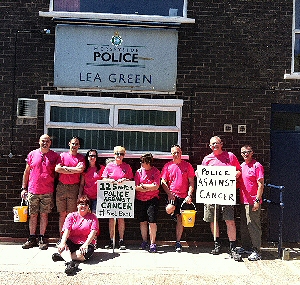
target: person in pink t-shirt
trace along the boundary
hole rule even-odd
[[[85,167],[85,159],[83,155],[78,153],[78,149],[80,148],[80,139],[77,137],[73,137],[69,143],[70,152],[64,152],[60,154],[60,158],[58,163],[55,168],[55,170],[59,175],[59,181],[56,190],[56,202],[57,210],[59,213],[59,231],[61,235],[62,227],[67,214],[76,210],[76,202],[79,194],[80,176],[83,171]]]
[[[40,249],[47,249],[48,246],[44,238],[48,222],[48,215],[51,211],[53,207],[53,198],[55,174],[55,168],[59,155],[50,149],[51,143],[50,137],[46,134],[45,134],[40,137],[39,142],[40,148],[30,152],[27,157],[26,167],[23,176],[21,197],[25,199],[28,198],[29,206],[29,227],[30,235],[27,241],[22,246],[23,249],[31,248],[37,245],[36,236],[36,231],[38,220],[38,216],[40,213],[40,223],[39,228],[40,232],[38,244]]]
[[[215,136],[210,139],[210,146],[212,153],[203,158],[202,165],[211,166],[236,166],[236,176],[237,180],[241,174],[240,167],[238,160],[234,154],[230,152],[222,151],[223,143],[220,137]],[[234,219],[234,205],[226,205],[224,206],[220,205],[216,205],[217,209],[216,213],[218,218],[219,209],[222,211],[223,219],[226,223],[227,229],[227,234],[229,239],[230,247],[230,252],[233,254],[236,247],[236,227]],[[204,204],[204,216],[203,220],[210,223],[211,232],[214,234],[214,230],[216,226],[216,238],[214,248],[211,252],[211,254],[216,255],[220,254],[221,250],[221,246],[219,238],[219,228],[218,219],[216,225],[214,223],[214,209],[215,205],[209,204]]]
[[[137,214],[137,218],[140,223],[140,229],[143,241],[140,247],[140,249],[146,250],[148,246],[147,238],[148,230],[148,224],[149,222],[150,247],[149,252],[153,253],[157,252],[157,247],[155,242],[156,238],[157,226],[158,206],[159,196],[160,176],[160,172],[157,168],[152,166],[153,161],[153,157],[151,153],[148,153],[140,157],[141,164],[141,168],[136,171],[135,178],[136,190],[135,199],[136,197],[135,205],[135,209]]]
[[[66,262],[66,266],[65,273],[69,275],[76,273],[77,267],[74,261],[79,261],[81,262],[89,259],[93,254],[95,249],[95,245],[96,237],[99,232],[99,225],[97,217],[92,212],[91,214],[89,206],[90,202],[87,196],[83,195],[82,197],[77,200],[77,211],[68,214],[66,218],[62,229],[63,233],[60,244],[57,247],[59,252],[52,255],[52,260],[56,262],[57,261],[63,260]]]
[[[171,215],[176,222],[176,239],[175,248],[176,252],[181,252],[182,246],[180,242],[183,231],[182,219],[180,213],[180,207],[184,201],[189,204],[192,202],[192,196],[194,189],[194,181],[195,171],[190,163],[181,159],[182,153],[181,147],[178,145],[173,145],[171,148],[171,153],[173,157],[173,160],[165,164],[162,170],[161,177],[161,183],[162,187],[168,196],[168,204],[166,207],[166,212]]]
[[[131,167],[127,163],[123,162],[124,157],[126,152],[125,148],[122,146],[114,146],[114,160],[108,163],[105,168],[102,175],[103,180],[108,180],[108,181],[120,183],[124,181],[133,179],[133,173]],[[119,243],[119,248],[122,250],[127,250],[124,242],[125,222],[124,218],[118,218],[117,221],[118,221]],[[110,217],[109,222],[109,229],[110,237],[111,241],[109,245],[104,247],[108,249],[113,247],[113,243],[115,223],[114,219]]]
[[[264,185],[264,168],[260,163],[253,158],[253,150],[250,145],[246,145],[241,148],[241,154],[244,160],[244,161],[241,165],[241,169],[242,173],[240,181],[240,191],[241,213],[241,220],[240,224],[241,230],[241,239],[242,247],[241,252],[251,250],[251,254],[248,256],[248,260],[252,261],[256,261],[260,259],[261,237],[262,233],[261,228],[261,222],[260,218],[261,214],[261,204]]]
[[[97,198],[97,181],[102,179],[102,174],[104,170],[104,166],[99,164],[99,159],[97,150],[93,149],[90,149],[87,153],[85,157],[85,163],[86,167],[83,173],[82,173],[79,191],[79,199],[82,195],[86,195],[89,199],[91,204],[90,205],[91,211],[96,214]]]

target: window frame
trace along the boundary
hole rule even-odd
[[[300,29],[296,29],[296,1],[299,1],[299,6],[300,4],[300,0],[293,0],[293,11],[292,30],[292,48],[291,67],[291,73],[289,74],[285,73],[284,75],[284,79],[300,79],[300,71],[296,72],[294,71],[295,63],[295,42],[297,33],[299,36],[300,34]],[[300,18],[300,14],[298,17]]]
[[[184,0],[183,11],[183,17],[179,16],[166,16],[146,15],[124,14],[101,13],[83,12],[62,12],[53,10],[54,5],[53,0],[49,0],[49,12],[39,11],[39,16],[44,17],[49,17],[55,19],[65,19],[63,20],[69,19],[70,21],[74,21],[74,19],[83,19],[88,22],[89,21],[113,21],[115,25],[117,21],[124,21],[128,22],[156,24],[159,23],[172,24],[194,24],[196,19],[188,18],[187,13],[188,0]]]
[[[94,97],[84,96],[71,96],[51,95],[45,94],[44,97],[45,106],[44,127],[44,131],[46,134],[49,128],[64,128],[68,129],[73,128],[81,128],[89,130],[102,130],[125,131],[158,132],[178,132],[178,139],[177,144],[181,144],[181,129],[183,99],[157,99],[135,98]],[[109,124],[76,123],[70,122],[53,122],[50,120],[51,106],[68,107],[101,108],[110,110],[109,119]],[[143,110],[151,110],[174,111],[176,112],[176,126],[131,125],[119,124],[117,114],[120,109]],[[139,151],[141,152],[126,150],[126,157],[138,157],[145,151]],[[165,158],[169,158],[169,153],[153,151],[151,152],[157,156],[168,156]],[[111,151],[103,150],[99,150],[100,156],[111,156]],[[52,148],[56,151],[66,151],[67,149]],[[88,149],[81,149],[80,152],[85,153]]]

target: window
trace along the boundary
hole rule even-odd
[[[141,99],[111,98],[105,97],[101,98],[95,97],[45,95],[45,132],[49,134],[53,138],[52,147],[56,149],[66,149],[71,136],[78,136],[83,139],[83,149],[95,148],[102,152],[110,152],[115,145],[124,145],[129,152],[142,153],[148,151],[154,153],[169,153],[171,144],[179,144],[181,140],[181,112],[183,101],[175,99]]]
[[[300,0],[293,0],[294,6],[293,12],[294,12],[293,18],[292,39],[292,59],[291,70],[291,74],[285,74],[284,77],[286,79],[300,79]]]
[[[187,18],[187,12],[188,0],[147,0],[143,1],[137,0],[100,0],[50,0],[49,12],[44,12],[40,11],[39,15],[43,17],[50,17],[55,19],[75,21],[73,19],[84,19],[84,21],[93,21],[97,20],[106,21],[113,21],[115,25],[117,21],[132,22],[139,23],[144,22],[156,24],[159,23],[174,23],[178,24],[183,23],[195,23],[194,19]]]

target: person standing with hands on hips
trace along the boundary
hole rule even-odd
[[[210,146],[212,153],[204,157],[202,164],[206,166],[236,166],[236,180],[241,174],[241,168],[237,158],[233,153],[222,150],[223,144],[221,138],[217,136],[213,136],[210,140]],[[227,233],[229,240],[230,249],[230,253],[234,253],[236,246],[236,227],[234,219],[234,205],[225,205],[221,206],[217,205],[217,218],[220,207],[227,227]],[[204,216],[203,220],[210,223],[211,231],[213,235],[216,228],[216,238],[214,248],[211,252],[211,254],[216,255],[220,254],[221,250],[221,246],[219,238],[219,229],[218,218],[215,226],[214,219],[215,205],[211,204],[204,204]]]
[[[27,241],[22,246],[23,249],[28,249],[37,246],[37,244],[41,250],[45,250],[49,247],[45,241],[44,237],[48,223],[48,215],[51,211],[54,205],[53,197],[55,174],[55,167],[59,158],[59,155],[50,149],[51,143],[50,137],[46,134],[45,134],[40,137],[39,142],[40,147],[37,149],[30,152],[27,157],[25,170],[23,176],[21,197],[24,199],[28,198],[29,206],[29,227],[30,235]],[[38,245],[36,241],[36,231],[38,220],[38,215],[40,215],[40,220],[39,229],[40,233],[38,241]]]
[[[181,206],[184,201],[189,204],[192,202],[192,196],[194,189],[194,183],[195,171],[190,163],[181,159],[182,153],[181,147],[178,145],[173,145],[171,148],[171,153],[173,157],[173,160],[165,164],[162,170],[161,177],[161,183],[162,187],[168,196],[168,204],[166,207],[166,212],[171,215],[176,221],[176,239],[175,248],[176,252],[182,252],[182,246],[180,242],[183,231],[182,219],[180,214],[180,210]]]
[[[241,241],[242,245],[241,252],[251,250],[251,254],[248,256],[248,260],[253,261],[261,260],[260,252],[261,244],[261,237],[262,233],[261,228],[261,208],[262,196],[264,188],[264,167],[252,157],[254,153],[250,145],[244,145],[241,149],[241,154],[244,160],[244,161],[241,165],[241,169],[242,173],[239,186],[240,186],[241,217]]]
[[[114,146],[114,161],[109,162],[106,166],[103,172],[102,176],[103,180],[120,183],[124,181],[133,179],[133,173],[130,165],[124,162],[123,161],[126,151],[123,146]],[[119,244],[119,248],[122,250],[127,250],[124,242],[125,222],[124,218],[118,218]],[[110,240],[111,238],[110,244],[104,247],[108,249],[113,248],[113,243],[115,223],[114,218],[109,218],[109,226]]]

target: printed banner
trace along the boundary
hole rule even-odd
[[[96,214],[98,218],[134,218],[134,210],[135,188],[135,181],[125,181],[121,183],[99,180],[98,183],[97,199],[97,203]]]
[[[196,199],[196,203],[214,204],[223,205],[236,205],[236,168],[233,166],[207,166],[197,165],[197,182]]]

